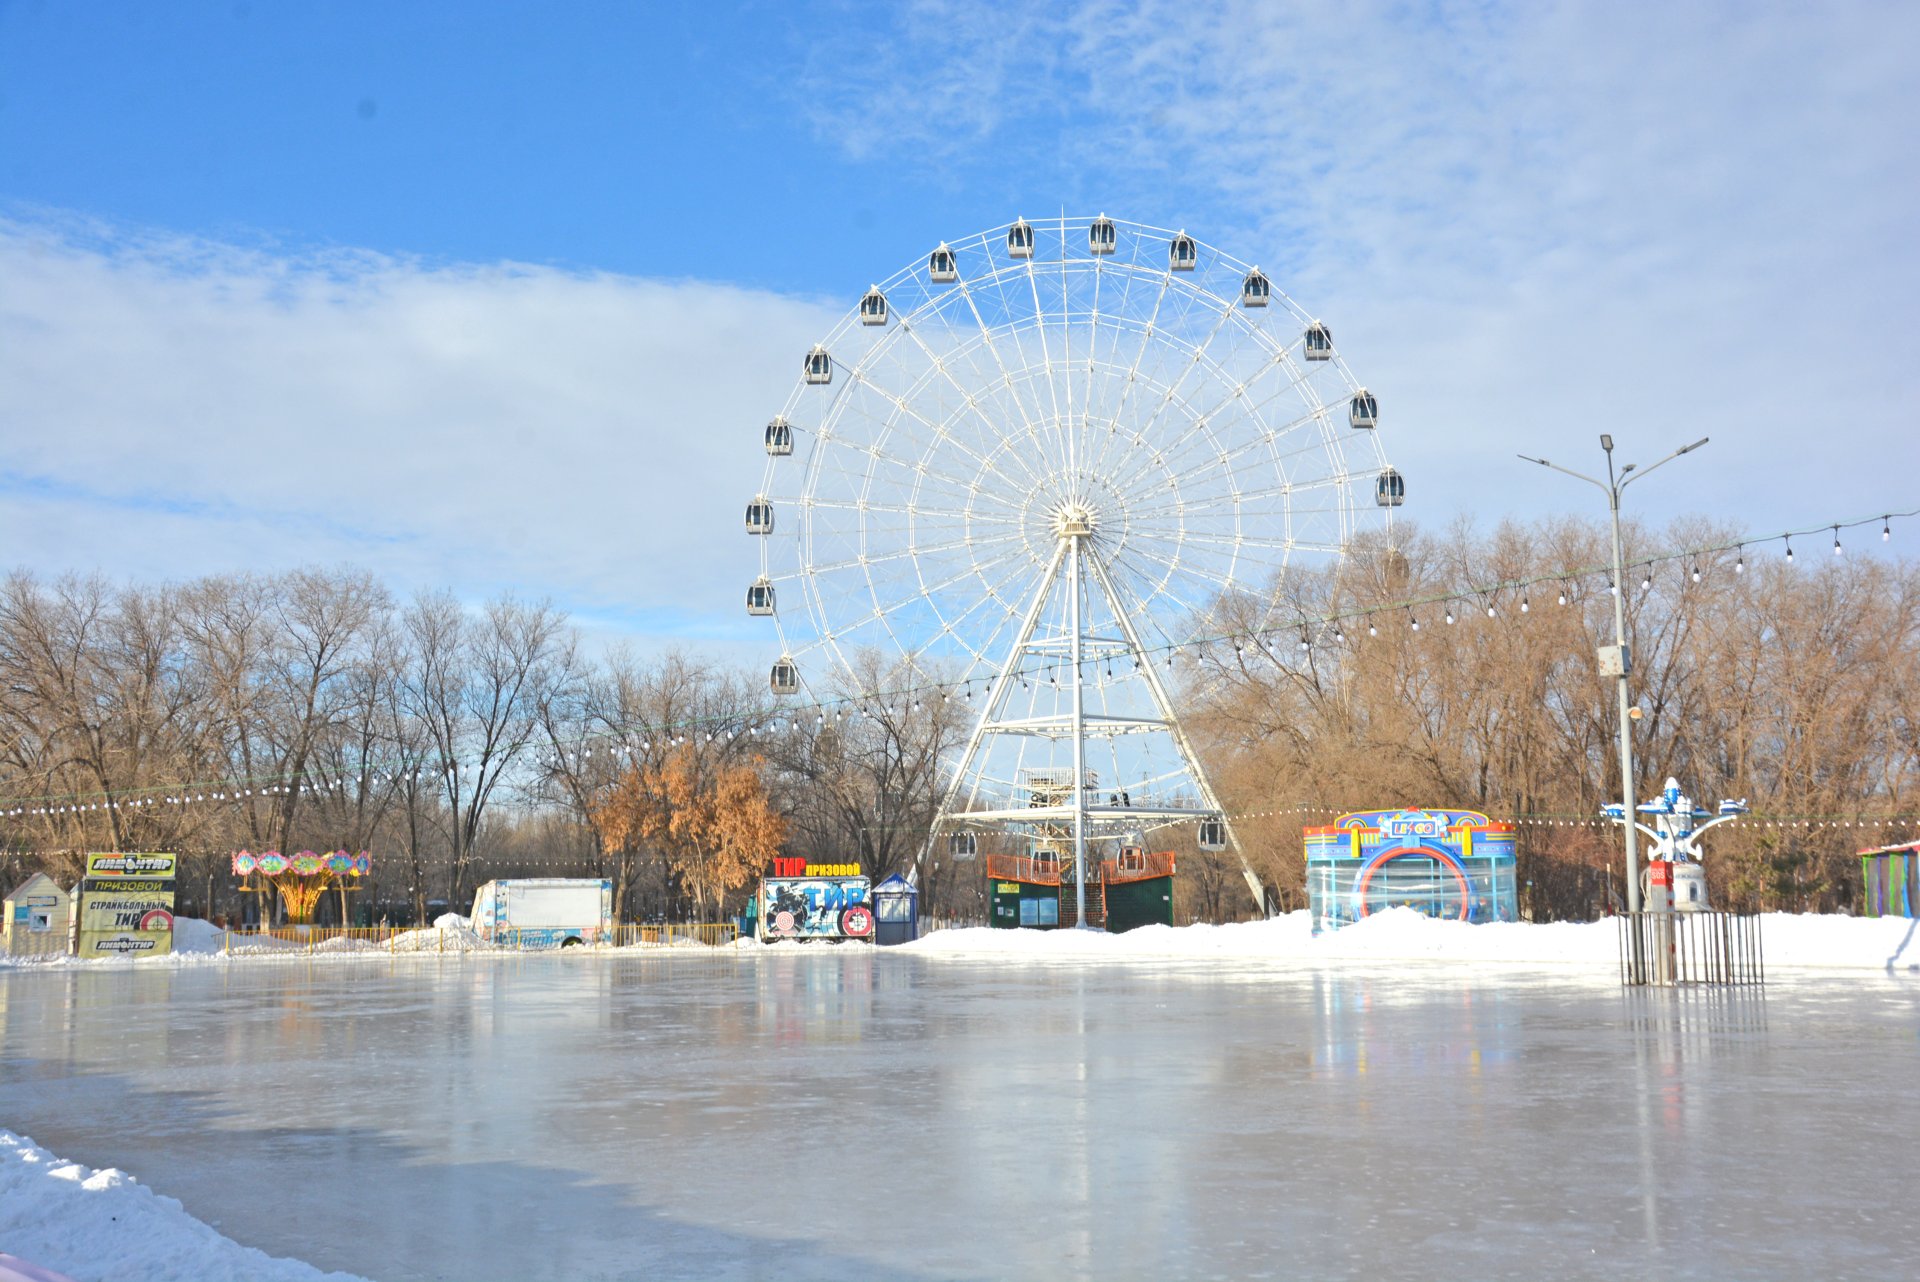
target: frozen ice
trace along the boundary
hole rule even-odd
[[[902,950],[841,947],[444,955],[0,970],[0,1124],[83,1166],[120,1168],[237,1243],[371,1278],[965,1278],[1909,1276],[1910,1216],[1902,1208],[1920,1170],[1906,1105],[1920,1060],[1920,984],[1878,933],[1879,967],[1778,972],[1765,990],[1622,991],[1607,954],[1590,962],[1295,959],[1162,950],[1102,954],[1124,940],[959,932]]]

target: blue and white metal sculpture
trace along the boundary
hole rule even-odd
[[[1647,853],[1649,865],[1660,861],[1670,864],[1670,881],[1673,888],[1675,908],[1682,911],[1706,910],[1709,906],[1699,844],[1700,836],[1713,827],[1749,813],[1746,799],[1721,799],[1715,811],[1709,812],[1680,790],[1676,779],[1669,777],[1660,795],[1635,807],[1639,814],[1650,816],[1652,825],[1635,820],[1633,827],[1650,838],[1653,844]],[[1616,823],[1625,823],[1624,807],[1618,802],[1602,806],[1602,814]]]

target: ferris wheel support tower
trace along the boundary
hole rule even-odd
[[[1173,822],[1213,819],[1222,825],[1256,904],[1266,907],[1264,887],[1245,855],[1139,635],[1129,617],[1129,605],[1108,578],[1098,558],[1086,554],[1085,548],[1096,536],[1094,515],[1081,505],[1069,505],[1055,515],[1058,546],[1028,606],[1020,628],[959,757],[915,871],[932,856],[942,833],[956,820],[977,824],[1071,821],[1073,834],[1077,927],[1084,924],[1089,819],[1143,828]],[[1090,735],[1169,734],[1201,799],[1203,809],[1124,805],[1090,806],[1087,801],[1085,750]],[[985,741],[996,735],[1066,736],[1072,747],[1072,781],[1069,805],[976,809],[983,778],[972,769]],[[998,715],[1026,654],[1054,652],[1065,646],[1072,674],[1070,711],[1061,714],[1007,719]],[[1090,650],[1096,659],[1118,657],[1131,660],[1151,696],[1155,715],[1149,718],[1086,714],[1084,665]],[[1091,587],[1102,595],[1122,636],[1090,635],[1083,626],[1083,605]],[[1036,638],[1037,623],[1048,600],[1065,587],[1068,633],[1062,638]]]

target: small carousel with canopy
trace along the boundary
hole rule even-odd
[[[345,850],[320,853],[305,850],[289,856],[277,851],[254,853],[243,850],[232,855],[232,870],[241,880],[240,891],[261,896],[260,920],[264,923],[271,918],[271,903],[267,896],[278,895],[286,922],[297,925],[309,925],[322,898],[330,890],[339,894],[340,923],[348,922],[348,894],[359,889],[360,879],[371,873],[371,855],[366,851],[355,854]]]

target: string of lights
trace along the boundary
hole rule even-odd
[[[809,699],[797,704],[769,703],[735,712],[618,727],[556,743],[540,764],[550,776],[585,767],[596,755],[637,766],[658,748],[674,748],[800,731],[809,718],[818,726],[921,710],[930,699],[968,701],[988,693],[989,679],[976,678],[958,682],[917,682],[857,694]],[[1404,618],[1408,631],[1421,631],[1420,612],[1438,608],[1446,625],[1454,624],[1458,605],[1497,619],[1504,604],[1521,616],[1532,614],[1531,590],[1556,584],[1555,605],[1574,605],[1577,585],[1598,576],[1616,591],[1607,565],[1587,565],[1310,616],[1301,614],[1289,622],[1144,647],[1133,660],[1167,664],[1194,651],[1193,660],[1230,645],[1240,654],[1250,645],[1273,654],[1287,641],[1304,653],[1325,642],[1345,643],[1347,625],[1376,638],[1383,622]],[[400,755],[391,759],[371,759],[354,770],[305,772],[142,785],[121,790],[0,797],[0,817],[35,817],[259,801],[304,792],[362,798],[407,782],[425,783],[475,767],[471,759]],[[1882,542],[1891,542],[1893,522],[1920,516],[1920,508],[1819,523],[1773,535],[1755,535],[1634,557],[1643,592],[1652,588],[1655,568],[1681,563],[1684,583],[1701,583],[1704,559],[1732,551],[1735,575],[1746,573],[1746,551],[1780,541],[1787,561],[1794,561],[1792,539],[1831,534],[1833,555],[1844,555],[1843,531],[1878,525]],[[1057,659],[1015,669],[1009,676],[1026,686],[1045,680],[1056,686],[1065,661]],[[539,745],[531,738],[508,745],[510,756]],[[1107,677],[1113,676],[1110,660],[1085,659],[1082,666],[1105,662]]]
[[[1903,824],[1920,823],[1920,814],[1892,814],[1884,816],[1775,816],[1758,813],[1742,817],[1740,828],[1746,831],[1877,831]],[[573,856],[527,855],[511,852],[476,853],[469,862],[476,868],[603,870],[624,860],[633,863],[637,856],[604,855],[598,858],[583,854]],[[1508,814],[1492,816],[1496,822],[1536,828],[1585,829],[1599,833],[1614,828],[1613,821],[1602,816]],[[1257,819],[1314,816],[1336,817],[1354,808],[1301,805],[1230,813],[1228,817],[1237,822]],[[151,848],[157,853],[227,858],[230,850],[157,844]],[[31,851],[37,856],[80,855],[81,848]],[[403,862],[390,862],[388,868],[376,867],[375,874],[390,870],[397,875],[411,875]]]

